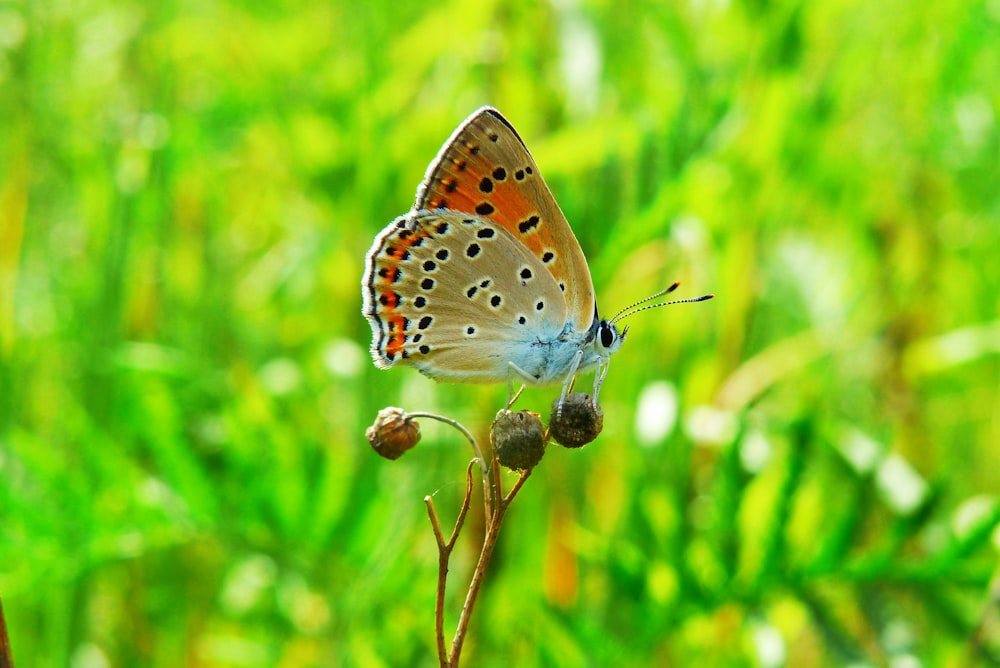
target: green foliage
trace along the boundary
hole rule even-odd
[[[433,611],[436,551],[421,499],[433,493],[442,516],[459,507],[469,451],[451,432],[425,425],[423,443],[394,464],[369,451],[363,431],[383,405],[442,412],[484,434],[507,389],[437,385],[409,370],[380,372],[367,362],[368,326],[359,313],[362,260],[375,232],[409,206],[423,170],[456,124],[482,103],[500,107],[525,137],[588,254],[603,309],[612,311],[681,278],[688,295],[714,291],[718,299],[639,315],[602,391],[605,433],[583,450],[548,452],[511,510],[463,657],[476,666],[726,665],[958,664],[1000,660],[996,591],[1000,422],[1000,190],[1000,3],[974,2],[512,3],[61,1],[0,3],[0,588],[18,666],[434,666]],[[471,535],[452,561],[450,620],[454,622],[476,554]],[[556,388],[529,390],[520,408],[548,407]]]

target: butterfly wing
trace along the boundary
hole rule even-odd
[[[540,341],[555,341],[564,330],[567,314],[562,292],[543,260],[496,220],[449,211],[414,211],[391,222],[376,239],[367,256],[363,282],[364,312],[373,330],[372,356],[377,366],[384,369],[399,363],[411,365],[432,378],[457,382],[505,382],[509,376],[509,362],[545,381],[549,377],[542,370],[565,363],[552,360],[553,345],[542,345]]]
[[[524,143],[509,122],[495,108],[483,107],[470,116],[454,133],[431,164],[417,193],[414,210],[447,209],[475,214],[500,226],[540,261],[565,297],[568,323],[579,333],[591,328],[596,317],[596,306],[593,285],[586,259],[576,238]]]

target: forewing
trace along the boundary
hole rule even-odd
[[[580,332],[591,327],[596,311],[594,291],[587,262],[576,238],[524,143],[511,125],[495,108],[483,107],[467,119],[453,134],[430,167],[418,191],[414,210],[448,209],[475,214],[499,225],[538,259],[564,294],[569,322]]]

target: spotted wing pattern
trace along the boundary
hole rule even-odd
[[[416,211],[396,219],[378,236],[367,257],[364,281],[364,312],[373,330],[372,354],[377,366],[385,369],[399,362],[414,366],[433,379],[457,382],[504,382],[509,376],[509,361],[535,375],[546,361],[535,341],[556,339],[566,326],[566,305],[562,293],[544,260],[495,219],[449,211]]]
[[[471,115],[454,133],[431,164],[417,193],[414,210],[448,209],[477,215],[496,223],[540,260],[565,296],[568,323],[577,331],[586,331],[592,326],[596,313],[594,289],[586,259],[576,238],[524,143],[509,122],[493,107],[483,107]]]

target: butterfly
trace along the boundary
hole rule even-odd
[[[625,309],[609,320],[600,318],[589,268],[583,251],[522,139],[508,120],[494,108],[487,106],[478,109],[455,130],[428,168],[412,209],[394,220],[377,235],[367,255],[362,279],[363,313],[372,328],[371,353],[376,367],[386,369],[399,364],[413,367],[437,381],[467,383],[512,383],[515,378],[534,385],[562,382],[564,398],[577,373],[596,367],[593,395],[595,402],[613,356],[622,346],[629,328],[618,331],[617,320],[645,308],[633,308],[675,289],[677,284]]]

